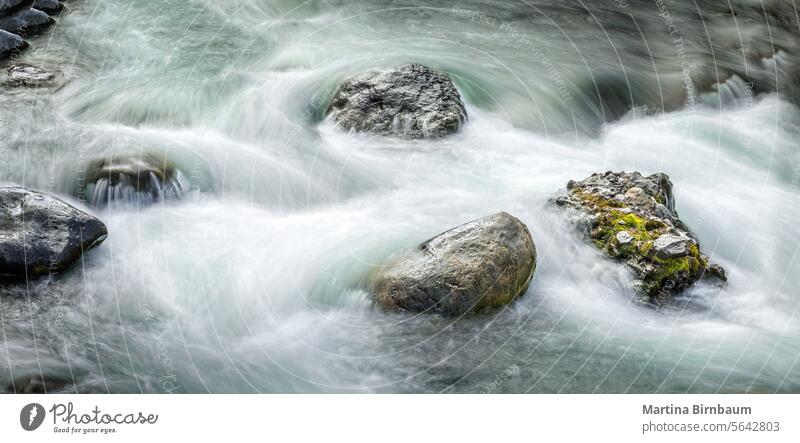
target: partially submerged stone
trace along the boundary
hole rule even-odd
[[[100,220],[55,197],[40,192],[14,187],[0,188],[0,278],[15,279],[45,275],[64,271],[76,261],[86,251],[103,241],[107,235],[107,228]]]
[[[455,86],[447,74],[439,72],[418,64],[409,64],[387,71],[371,71],[346,79],[334,94],[327,111],[339,127],[349,131],[366,132],[412,138],[428,138],[439,137],[456,132],[467,119],[465,106]]]
[[[678,217],[672,192],[672,184],[668,176],[660,173],[645,177],[637,172],[630,173],[610,171],[602,174],[596,173],[581,181],[570,181],[567,185],[567,192],[554,200],[558,205],[574,209],[580,214],[579,221],[594,244],[608,256],[627,264],[637,276],[636,284],[646,301],[660,305],[673,294],[683,290],[703,277],[714,277],[722,281],[726,279],[724,270],[717,265],[709,264],[708,258],[701,253],[698,241]]]
[[[507,305],[525,292],[535,270],[536,254],[533,240],[526,226],[508,213],[501,212],[460,226],[439,235],[421,244],[417,248],[390,261],[379,270],[374,282],[374,291],[377,302],[386,308],[398,310],[436,312],[448,315],[459,315]]]
[[[38,87],[49,86],[53,84],[55,80],[55,74],[40,68],[26,64],[17,64],[11,66],[8,70],[8,76],[5,82],[8,86],[18,87],[22,86],[27,87]]]
[[[187,185],[180,172],[172,163],[160,156],[148,153],[130,153],[104,157],[91,162],[87,168],[86,179],[87,193],[90,203],[94,206],[103,206],[113,203],[123,203],[150,204],[164,200],[175,200],[181,198]]]

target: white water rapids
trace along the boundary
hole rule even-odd
[[[206,1],[76,0],[50,36],[40,37],[22,60],[60,72],[61,89],[0,89],[0,183],[50,191],[80,205],[74,191],[86,162],[110,153],[157,153],[175,163],[189,184],[182,199],[93,209],[109,228],[109,237],[65,276],[0,289],[0,387],[23,374],[42,373],[74,379],[79,392],[275,393],[284,392],[800,392],[800,147],[800,109],[774,92],[753,93],[739,76],[716,76],[720,83],[687,88],[681,79],[681,57],[654,2],[491,2]],[[723,289],[700,283],[660,310],[634,304],[629,272],[580,238],[548,200],[569,181],[607,170],[665,172],[672,178],[679,216],[697,236],[704,252],[728,271],[729,284]],[[539,254],[531,288],[514,304],[495,312],[460,319],[386,312],[372,305],[360,282],[387,256],[455,226],[504,209],[529,226]],[[465,99],[470,120],[457,134],[440,140],[414,141],[341,132],[322,115],[333,89],[348,74],[415,61],[449,73]],[[705,39],[701,29],[678,21],[693,14],[684,3],[667,2],[680,34]],[[662,38],[646,39],[606,25],[618,14],[637,17],[636,25]],[[617,107],[600,107],[591,95],[605,88],[624,102]],[[724,49],[716,47],[717,66],[725,71]],[[736,41],[733,22],[718,33]],[[688,46],[686,58],[708,63]],[[778,62],[765,55],[762,70]],[[745,39],[765,38],[741,29]]]

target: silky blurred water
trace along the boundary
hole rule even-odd
[[[800,210],[800,115],[788,88],[769,84],[792,67],[795,47],[785,30],[758,21],[758,13],[725,14],[714,5],[665,2],[667,14],[652,2],[590,2],[238,1],[166,1],[78,0],[50,35],[37,39],[22,60],[60,72],[58,90],[0,89],[0,182],[51,191],[77,204],[86,163],[110,154],[153,153],[174,163],[188,183],[184,197],[147,206],[138,202],[92,210],[107,224],[111,235],[65,276],[0,288],[0,386],[19,376],[38,372],[76,379],[77,392],[516,392],[800,392],[800,265],[798,261]],[[678,211],[713,261],[725,266],[730,282],[724,289],[700,283],[659,311],[633,303],[628,271],[582,241],[548,200],[571,180],[607,170],[666,172],[674,183]],[[459,319],[385,312],[373,306],[362,282],[383,258],[452,227],[504,209],[528,224],[538,249],[538,265],[531,287],[517,303],[496,312]],[[342,133],[323,117],[332,89],[349,74],[416,61],[449,73],[466,100],[470,120],[458,134],[439,140],[415,141]]]

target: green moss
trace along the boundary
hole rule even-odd
[[[655,240],[667,230],[667,226],[659,220],[642,216],[636,213],[621,211],[625,203],[614,199],[608,199],[577,189],[570,191],[586,205],[591,207],[591,212],[598,214],[598,224],[589,235],[594,245],[610,256],[619,259],[634,256],[634,260],[652,264],[652,270],[643,279],[642,292],[653,301],[657,303],[667,296],[662,290],[670,281],[674,283],[671,287],[682,284],[693,279],[705,270],[708,264],[706,258],[702,256],[697,245],[693,243],[689,245],[689,256],[662,260],[651,253]],[[626,245],[620,245],[616,240],[616,234],[625,231],[634,239]]]
[[[649,275],[645,277],[645,292],[651,297],[657,297],[660,291],[668,281],[675,280],[683,273],[690,273],[691,263],[690,257],[679,257],[681,258],[663,259],[659,259],[655,258],[652,260],[657,266],[655,271]]]
[[[654,236],[647,228],[648,224],[648,220],[632,213],[623,213],[617,210],[613,210],[609,212],[609,227],[615,236],[619,232],[624,231],[628,232],[634,239],[637,244],[651,243],[657,235]]]
[[[601,196],[583,191],[579,189],[574,189],[570,192],[576,197],[585,203],[593,206],[597,209],[612,208],[620,208],[625,206],[624,202],[613,199],[606,199]]]

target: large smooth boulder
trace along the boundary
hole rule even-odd
[[[418,64],[409,64],[387,71],[371,71],[346,79],[334,94],[327,111],[339,127],[350,131],[367,132],[411,138],[427,138],[440,137],[457,131],[467,118],[466,110],[459,93],[447,74],[439,72]]]
[[[0,29],[0,61],[9,58],[14,54],[22,51],[28,47],[28,43],[26,42],[19,36]]]
[[[42,31],[51,25],[55,23],[54,19],[45,13],[35,9],[25,9],[7,17],[0,18],[0,29],[10,33],[19,35],[23,37],[37,33]]]
[[[415,249],[391,260],[378,270],[374,282],[374,291],[377,302],[386,308],[398,310],[436,312],[448,315],[459,315],[507,305],[525,292],[535,270],[536,256],[535,246],[527,226],[504,211],[460,226],[439,235],[421,244]]]
[[[78,209],[51,195],[16,187],[0,187],[0,277],[11,279],[39,276],[64,271],[78,259],[83,253],[103,241],[108,234],[106,226],[97,218]]]
[[[726,279],[725,272],[720,266],[711,264],[706,256],[701,253],[699,243],[683,222],[678,218],[670,179],[666,174],[660,173],[646,177],[637,172],[609,172],[597,173],[581,181],[569,181],[566,192],[554,199],[556,204],[574,210],[577,215],[574,219],[595,245],[608,256],[627,265],[636,275],[635,285],[641,294],[643,301],[659,305],[666,301],[670,296],[687,288],[701,278],[712,277],[723,283]]]
[[[181,198],[187,185],[181,173],[173,164],[162,157],[151,153],[124,153],[98,159],[89,163],[86,174],[86,194],[91,205],[100,207],[113,203],[133,203],[145,205],[164,200],[173,200]]]

